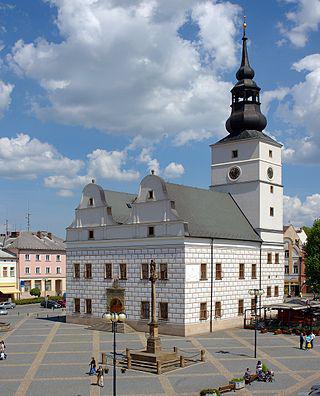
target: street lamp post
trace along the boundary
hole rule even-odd
[[[113,396],[116,396],[116,338],[117,326],[118,322],[125,322],[126,318],[126,317],[125,313],[119,313],[121,314],[113,313],[105,313],[102,315],[103,319],[104,319],[110,322],[111,322],[112,326],[113,340]]]
[[[258,357],[257,356],[257,308],[258,296],[261,297],[264,292],[264,290],[262,289],[249,289],[248,293],[250,294],[248,295],[254,296],[255,302],[255,323],[254,348],[254,358]]]

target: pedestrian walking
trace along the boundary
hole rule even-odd
[[[313,350],[314,345],[315,335],[313,332],[313,330],[310,335],[311,350],[312,348]]]
[[[90,362],[89,365],[90,366],[89,375],[96,375],[96,362],[94,358],[95,357],[92,357]]]
[[[300,335],[300,349],[304,349],[303,346],[305,342],[305,333],[301,332]]]
[[[0,352],[5,352],[6,346],[3,340],[1,340],[0,345]]]
[[[311,336],[309,335],[307,335],[306,338],[305,346],[306,350],[312,349],[311,348]]]
[[[104,387],[104,380],[103,369],[101,365],[100,365],[97,370],[97,385],[101,387]]]
[[[251,385],[251,373],[250,368],[247,368],[245,372],[243,377],[245,381],[245,383]]]

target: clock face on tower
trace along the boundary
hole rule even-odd
[[[267,175],[269,179],[272,179],[273,177],[273,170],[270,166],[267,170]]]
[[[235,167],[230,168],[228,175],[231,180],[235,180],[238,179],[241,173],[241,169],[237,166],[233,166]]]

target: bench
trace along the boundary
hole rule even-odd
[[[258,379],[258,374],[251,374],[250,376],[250,380],[249,382],[246,378],[245,380],[245,383],[248,384]]]
[[[236,392],[235,391],[235,385],[233,384],[227,384],[229,385],[222,386],[218,388],[219,392],[222,393],[226,393],[232,391]]]

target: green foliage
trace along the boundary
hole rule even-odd
[[[39,298],[41,294],[41,292],[39,288],[34,288],[30,290],[30,295],[35,296]]]
[[[307,284],[311,287],[315,295],[319,293],[320,289],[320,219],[316,219],[310,230],[309,229],[307,242],[305,248],[306,255],[305,262],[305,272],[307,280]]]
[[[221,394],[218,389],[212,388],[207,388],[209,389],[204,389],[200,392],[200,396],[204,396],[208,394],[210,394],[214,396],[220,396]]]
[[[41,298],[28,298],[17,300],[19,299],[15,300],[14,301],[16,305],[20,305],[33,304],[40,303],[45,299],[40,297]]]
[[[244,378],[234,378],[229,381],[231,382],[240,382],[244,381]]]
[[[262,370],[264,374],[266,374],[268,370],[268,368],[263,362],[262,366]]]
[[[31,304],[42,303],[40,302],[44,301],[44,297],[41,297],[37,298],[32,298],[18,299],[13,301],[17,304],[15,305],[22,305]],[[49,296],[48,299],[50,300],[54,300],[56,301],[61,299],[61,296]]]

